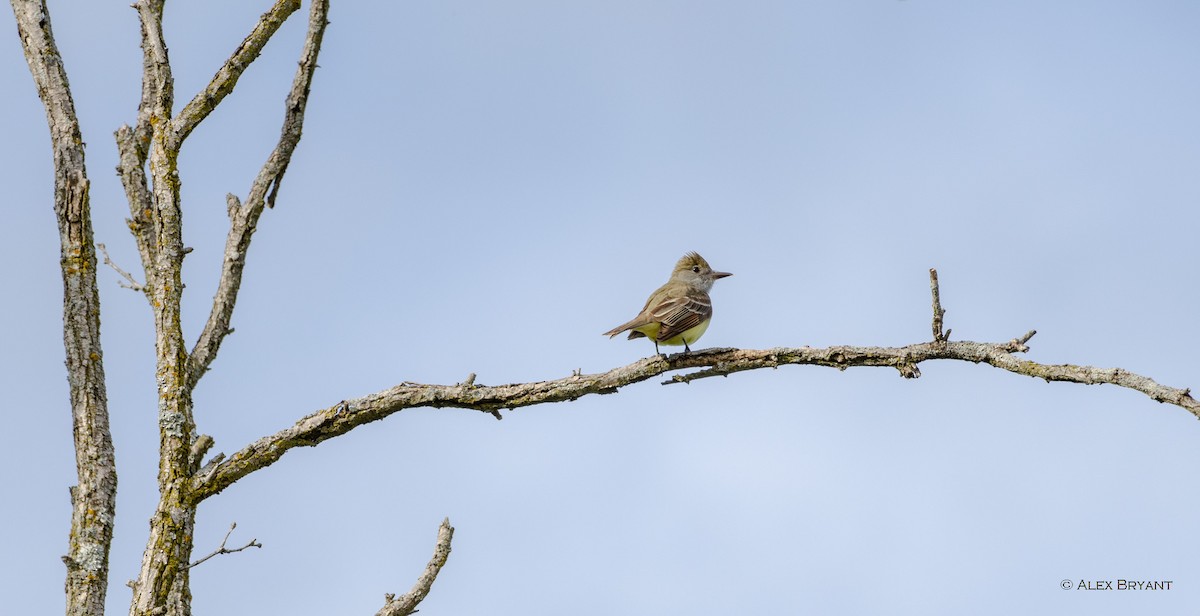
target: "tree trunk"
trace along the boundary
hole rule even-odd
[[[68,554],[62,558],[68,567],[65,586],[68,616],[98,616],[104,613],[117,484],[113,445],[110,433],[100,334],[100,307],[96,276],[97,262],[90,215],[89,184],[85,166],[84,147],[65,70],[53,37],[49,14],[43,1],[11,0],[24,52],[46,112],[52,142],[55,173],[54,207],[60,235],[60,260],[64,289],[64,340],[72,414],[78,485],[71,488],[72,514]]]

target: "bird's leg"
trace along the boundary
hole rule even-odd
[[[659,349],[658,341],[654,340],[655,347],[656,351],[656,355],[660,355],[662,354]]]
[[[690,348],[685,340],[685,349],[684,353],[686,354],[690,353]]]

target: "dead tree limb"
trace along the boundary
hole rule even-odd
[[[450,553],[454,530],[446,517],[439,527],[434,553],[430,561],[410,591],[397,599],[392,594],[385,595],[385,605],[377,612],[376,616],[408,616],[417,611],[418,606],[430,592],[432,585],[446,562]]]
[[[84,144],[63,61],[53,36],[49,12],[43,1],[11,0],[23,51],[47,115],[53,154],[54,174],[54,208],[60,235],[60,261],[64,292],[64,341],[72,415],[78,485],[71,487],[72,514],[68,554],[63,557],[67,570],[65,587],[68,616],[98,616],[104,613],[117,486],[114,450],[110,431],[100,331],[100,299],[96,280],[97,258],[94,246],[90,202],[90,184],[86,172]]]
[[[220,278],[210,314],[189,358],[188,375],[193,386],[199,380],[215,358],[223,340],[231,331],[230,322],[240,287],[251,240],[264,207],[272,207],[284,174],[290,162],[292,154],[301,137],[305,109],[317,63],[318,54],[328,20],[328,0],[314,1],[310,11],[308,30],[296,75],[286,102],[280,139],[252,184],[247,200],[243,203],[231,193],[227,198],[227,209],[230,221]]]
[[[139,0],[134,5],[142,24],[143,88],[136,126],[124,126],[115,133],[121,160],[118,168],[130,205],[129,226],[136,240],[146,274],[144,289],[154,314],[160,434],[159,502],[151,518],[150,533],[134,589],[131,616],[169,615],[184,616],[190,613],[189,567],[195,518],[195,502],[188,494],[199,459],[212,440],[197,434],[191,394],[217,352],[221,340],[229,331],[228,324],[248,245],[262,206],[251,213],[230,210],[236,243],[236,281],[224,275],[213,312],[197,345],[189,352],[181,328],[182,266],[186,250],[182,237],[181,178],[177,164],[183,142],[233,90],[239,78],[286,19],[300,7],[300,0],[276,0],[201,92],[173,117],[174,85],[163,30],[163,0]],[[301,68],[285,109],[283,137],[260,174],[271,187],[272,199],[300,135],[305,104],[329,10],[327,0],[313,0],[308,34],[301,55]]]
[[[251,443],[233,454],[214,459],[198,472],[190,493],[199,501],[219,492],[242,477],[276,462],[291,448],[311,446],[405,409],[421,407],[472,409],[489,413],[535,405],[574,400],[586,395],[615,393],[622,387],[678,370],[697,368],[701,370],[673,376],[663,384],[685,383],[704,378],[788,365],[814,365],[845,369],[853,367],[893,367],[905,378],[920,377],[919,363],[934,360],[955,360],[987,364],[1019,374],[1042,379],[1087,384],[1107,383],[1139,391],[1157,401],[1177,405],[1200,417],[1200,405],[1187,390],[1163,386],[1148,378],[1121,369],[1071,365],[1047,365],[1019,358],[1014,354],[1028,352],[1027,343],[1036,332],[1030,331],[1007,342],[933,341],[898,347],[837,346],[825,348],[778,348],[762,350],[718,348],[664,356],[654,356],[598,374],[574,374],[555,380],[492,386],[463,383],[452,385],[432,385],[407,382],[373,394],[344,401],[306,416],[290,427]]]

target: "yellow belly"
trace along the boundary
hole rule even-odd
[[[697,325],[669,339],[658,341],[658,344],[663,345],[675,346],[690,345],[694,343],[704,334],[708,327],[712,319],[708,319]],[[661,327],[660,323],[656,322],[634,329],[652,340],[656,339]]]

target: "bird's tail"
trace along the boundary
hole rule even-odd
[[[644,325],[637,318],[628,322],[618,326],[602,334],[611,338],[630,329]],[[645,335],[638,332],[631,332],[629,338],[641,337]]]
[[[628,329],[628,324],[619,326],[601,334],[611,338],[619,334]]]

